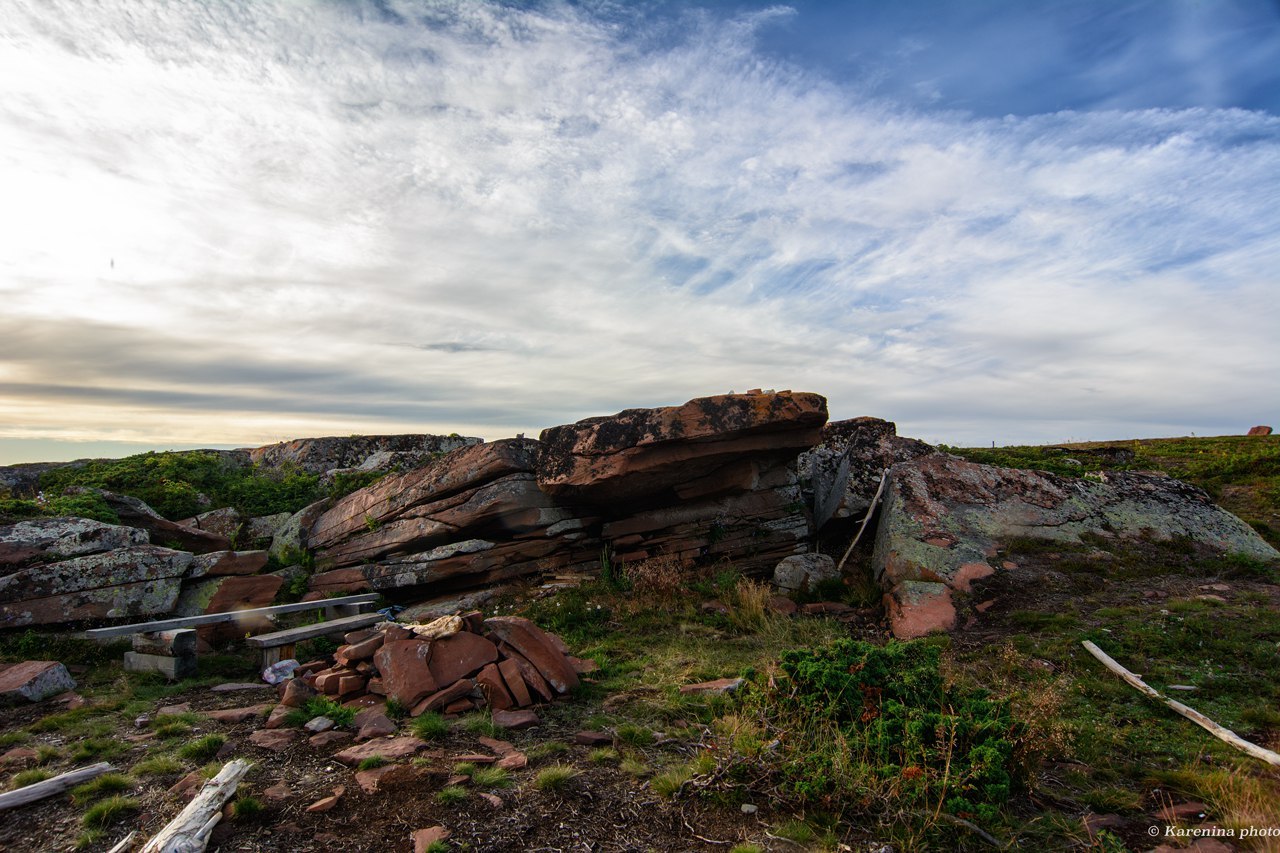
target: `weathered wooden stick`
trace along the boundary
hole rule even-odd
[[[1145,683],[1137,676],[1116,662],[1091,641],[1082,641],[1083,647],[1108,668],[1141,693],[1164,704],[1179,714],[1201,726],[1216,737],[1250,755],[1274,766],[1280,767],[1280,754],[1254,744],[1244,739],[1195,710],[1163,695]]]
[[[114,769],[111,764],[105,762],[78,769],[0,795],[0,811],[22,806],[60,793]]]
[[[876,508],[887,480],[889,469],[884,469],[877,489],[857,534],[851,542],[836,568],[836,574],[842,573],[844,566],[864,532]]]
[[[226,764],[222,769],[179,814],[142,848],[141,853],[197,853],[206,849],[210,833],[220,818],[223,806],[234,794],[239,783],[252,766],[246,761],[238,759]]]

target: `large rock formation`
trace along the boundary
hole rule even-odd
[[[783,391],[699,398],[677,407],[627,410],[610,417],[592,418],[542,432],[537,481],[544,491],[559,498],[579,501],[606,519],[600,534],[618,561],[627,562],[663,555],[689,560],[729,557],[748,572],[772,567],[779,559],[803,549],[808,530],[792,460],[819,439],[827,416],[825,398],[815,394]]]
[[[465,573],[478,583],[549,568],[546,558],[559,551],[565,561],[587,523],[573,509],[558,505],[539,489],[533,472],[538,442],[528,439],[512,439],[465,447],[411,472],[391,476],[343,498],[318,518],[306,539],[321,567],[337,569],[313,577],[312,590],[323,592],[364,588],[383,589],[424,586]]]
[[[995,558],[1001,542],[1018,536],[1065,542],[1080,542],[1082,535],[1163,540],[1184,536],[1221,553],[1238,553],[1264,560],[1280,560],[1280,554],[1237,517],[1216,506],[1201,489],[1162,475],[1113,472],[1098,480],[1065,478],[1043,472],[995,467],[970,462],[942,453],[892,467],[873,558],[896,634],[903,637],[951,628],[955,612],[950,607],[952,592],[968,592],[973,581],[1000,570]],[[926,620],[912,606],[926,601],[940,619]]]

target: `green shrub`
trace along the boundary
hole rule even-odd
[[[286,725],[295,726],[301,726],[318,717],[325,717],[333,721],[336,727],[349,726],[353,721],[358,709],[344,707],[334,700],[324,696],[315,696],[308,700],[303,707],[289,712],[285,718]]]
[[[1013,757],[1014,741],[1021,732],[1006,703],[989,699],[984,693],[946,685],[940,672],[940,648],[925,641],[893,642],[881,647],[862,641],[843,639],[824,649],[786,652],[780,666],[789,679],[763,695],[764,710],[783,729],[795,728],[798,736],[782,741],[783,790],[804,804],[861,803],[899,811],[921,809],[941,802],[944,810],[958,817],[990,821],[1009,797],[1018,773]]]

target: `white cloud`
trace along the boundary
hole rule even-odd
[[[561,6],[537,13],[469,3],[395,3],[399,24],[358,5],[274,3],[21,2],[0,30],[0,293],[7,305],[0,327],[0,435],[245,444],[324,432],[454,430],[496,437],[620,409],[757,386],[825,392],[837,417],[871,414],[898,419],[904,432],[951,442],[1115,437],[1161,430],[1231,431],[1265,418],[1278,398],[1275,274],[1280,255],[1280,119],[1231,110],[1064,113],[994,121],[879,102],[760,55],[752,35],[771,15],[725,22],[689,13],[677,38],[650,38]]]

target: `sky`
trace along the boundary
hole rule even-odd
[[[871,415],[897,421],[900,434],[965,446],[1238,433],[1280,417],[1280,5],[1273,0],[692,3],[497,3],[424,0],[8,0],[0,35],[0,464],[359,433],[454,432],[494,439],[604,414],[757,387],[821,392],[834,419]]]

